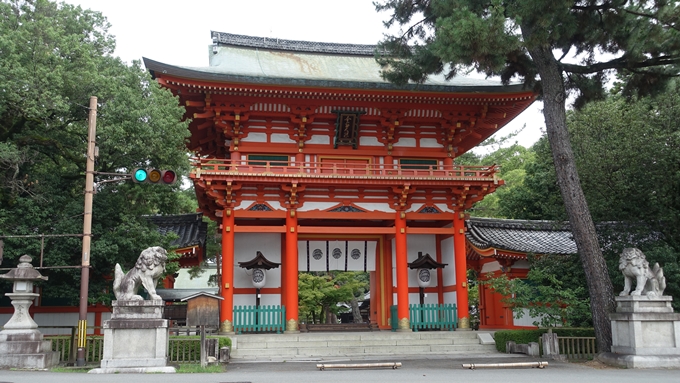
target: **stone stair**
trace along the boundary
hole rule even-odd
[[[473,354],[496,353],[495,343],[489,342],[489,332],[463,331],[404,332],[378,331],[376,332],[344,332],[281,334],[244,334],[231,336],[232,340],[231,358],[235,360],[281,360],[376,357],[382,356],[411,355]]]

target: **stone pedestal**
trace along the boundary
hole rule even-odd
[[[13,315],[0,332],[0,368],[37,369],[46,369],[55,366],[59,363],[59,353],[51,351],[51,340],[43,340],[43,335],[37,330],[38,326],[28,313],[29,308],[33,301],[40,294],[30,293],[7,293],[6,296],[10,297],[15,310]]]
[[[651,298],[647,296],[620,296],[615,298],[617,303],[617,308],[615,313],[610,314],[612,333],[612,349],[610,353],[603,353],[599,357],[604,363],[630,368],[676,368],[680,366],[680,313],[674,313],[671,306],[672,296],[663,296]]]
[[[167,366],[167,358],[169,339],[168,320],[162,319],[164,303],[160,300],[149,301],[139,300],[132,301],[112,301],[113,311],[111,319],[103,323],[104,341],[103,357],[100,368],[92,370],[88,373],[145,373],[164,372],[174,373],[176,368]]]

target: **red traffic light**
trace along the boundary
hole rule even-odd
[[[166,170],[162,172],[161,180],[162,178],[163,183],[168,184],[173,184],[176,180],[177,177],[175,172],[171,170]]]

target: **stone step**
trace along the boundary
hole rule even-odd
[[[472,331],[436,332],[400,332],[380,331],[382,332],[358,333],[314,333],[292,334],[241,334],[232,336],[232,339],[236,339],[240,342],[265,343],[313,342],[324,341],[371,341],[394,340],[416,340],[439,339],[465,339],[478,340],[477,333]]]
[[[481,345],[477,332],[466,331],[446,332],[396,332],[382,331],[369,333],[317,333],[283,334],[271,335],[267,334],[237,335],[232,337],[232,348],[231,357],[236,360],[244,360],[329,357],[337,356],[348,357],[391,355],[446,354],[469,353],[490,353],[497,352],[494,344]]]

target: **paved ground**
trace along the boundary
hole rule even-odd
[[[130,383],[134,382],[165,383],[265,383],[323,382],[336,383],[384,382],[394,383],[431,382],[475,382],[522,383],[540,381],[555,383],[583,383],[590,382],[605,383],[680,382],[680,370],[630,370],[610,368],[593,363],[582,364],[550,361],[545,369],[531,368],[484,368],[479,364],[521,363],[542,360],[519,355],[489,354],[477,356],[459,357],[444,356],[435,358],[411,357],[407,358],[399,357],[367,358],[356,360],[343,359],[301,360],[293,362],[233,362],[229,364],[225,373],[213,374],[123,374],[99,375],[80,373],[59,373],[43,371],[22,371],[0,370],[0,383]],[[374,362],[402,362],[402,367],[398,369],[350,369],[321,371],[316,367],[317,363],[369,363]],[[462,364],[478,364],[475,370],[463,369]]]

